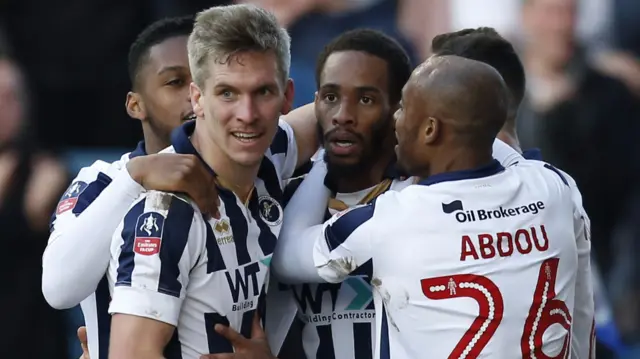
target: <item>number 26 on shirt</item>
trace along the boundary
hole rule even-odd
[[[537,283],[532,302],[524,327],[520,345],[523,358],[549,359],[566,358],[569,352],[571,327],[571,313],[563,301],[556,299],[555,286],[559,259],[553,258],[544,261],[540,267]],[[449,359],[460,358],[473,359],[477,358],[496,331],[502,320],[504,308],[503,298],[497,286],[487,277],[469,274],[430,278],[421,280],[422,289],[425,296],[430,299],[437,300],[466,297],[474,299],[479,307],[479,314],[448,357]],[[567,332],[561,351],[556,355],[552,357],[543,352],[543,334],[553,324],[561,325]]]

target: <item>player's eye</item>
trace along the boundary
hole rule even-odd
[[[329,93],[324,95],[324,100],[327,102],[332,103],[336,101],[337,101],[337,96],[335,94]]]
[[[219,97],[220,95],[223,99],[228,100],[233,99],[235,94],[230,90],[223,90],[219,92]]]
[[[166,83],[166,85],[171,86],[180,86],[184,85],[185,82],[181,79],[172,79]]]
[[[273,92],[270,88],[266,87],[263,87],[258,91],[259,95],[263,96],[267,96],[272,94]]]
[[[364,105],[368,105],[373,104],[373,99],[371,97],[363,96],[362,98],[361,96],[360,102]]]

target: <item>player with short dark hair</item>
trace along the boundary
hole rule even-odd
[[[315,111],[318,122],[318,135],[324,147],[324,157],[329,169],[326,183],[331,186],[332,198],[325,212],[325,219],[346,208],[371,201],[387,190],[399,190],[410,184],[395,168],[396,159],[393,150],[396,143],[393,127],[393,114],[398,107],[402,87],[411,74],[412,67],[407,53],[397,41],[378,31],[367,29],[359,29],[343,33],[326,45],[317,62],[317,90],[315,98]],[[303,348],[307,359],[360,358],[371,356],[375,334],[375,318],[370,287],[371,274],[365,267],[346,284],[304,284],[291,286],[284,291],[275,289],[270,291],[267,297],[267,333],[277,353],[285,336],[292,313],[282,314],[289,303],[294,303],[301,324]],[[303,182],[301,177],[288,185],[287,192],[291,193]],[[352,298],[353,290],[358,290],[358,299]],[[281,260],[296,260],[294,257]]]
[[[149,153],[155,153],[167,147],[170,143],[170,137],[171,131],[184,122],[195,118],[189,98],[189,85],[192,80],[186,50],[187,39],[193,27],[193,16],[164,19],[154,23],[141,32],[130,48],[128,58],[128,68],[132,89],[127,95],[126,104],[127,111],[130,116],[141,121],[145,140],[145,146]]]
[[[193,18],[186,17],[158,21],[143,31],[131,48],[129,58],[133,89],[127,95],[127,110],[130,116],[142,122],[144,138],[134,151],[123,155],[119,160],[112,163],[98,161],[80,171],[61,199],[51,219],[49,244],[43,255],[43,267],[42,288],[44,296],[52,307],[60,309],[70,308],[81,302],[87,328],[88,345],[94,359],[107,359],[110,317],[107,311],[110,295],[105,273],[108,266],[111,238],[119,222],[137,197],[146,189],[162,189],[189,193],[206,211],[215,212],[216,194],[212,178],[200,164],[195,156],[181,155],[151,155],[170,145],[169,136],[171,129],[192,118],[193,112],[189,99],[190,76],[186,47],[187,38],[193,26]]]
[[[436,56],[453,55],[482,62],[494,67],[502,76],[510,91],[510,99],[508,116],[504,126],[498,137],[499,138],[519,151],[519,144],[515,125],[518,109],[524,97],[526,84],[524,67],[511,43],[502,37],[495,29],[487,27],[482,27],[475,29],[464,29],[459,31],[440,34],[432,39],[431,51]]]

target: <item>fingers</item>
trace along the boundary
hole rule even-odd
[[[251,338],[254,339],[266,339],[266,334],[260,322],[260,317],[256,310],[256,313],[253,319],[252,326]]]
[[[216,332],[224,337],[231,342],[231,343],[236,349],[245,347],[246,341],[249,340],[243,337],[243,336],[232,328],[228,326],[220,325],[222,324],[218,324],[214,327]]]
[[[89,353],[87,341],[88,341],[87,336],[86,327],[83,326],[78,328],[77,333],[78,338],[80,342],[81,346],[83,352],[82,359],[89,359]]]

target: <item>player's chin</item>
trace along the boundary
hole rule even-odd
[[[327,156],[326,158],[329,166],[335,169],[340,169],[346,172],[350,172],[351,169],[355,168],[359,168],[359,166],[362,162],[362,155],[359,153],[355,153],[348,155],[343,155],[335,154],[330,151],[327,151]]]
[[[268,146],[263,148],[259,147],[249,149],[247,148],[240,149],[238,148],[232,148],[230,152],[230,156],[233,161],[240,165],[245,166],[253,166],[261,162]]]

